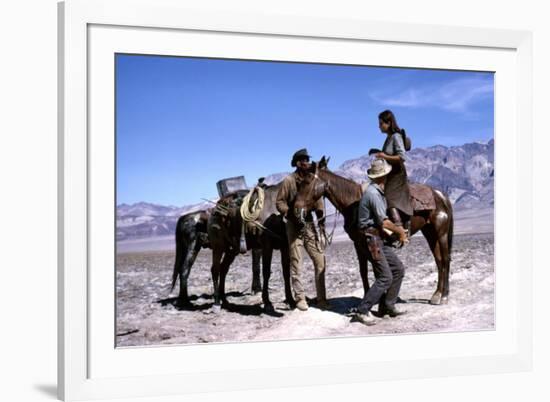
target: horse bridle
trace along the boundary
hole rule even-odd
[[[310,185],[310,188],[307,194],[307,198],[305,199],[309,199],[310,196],[312,191],[316,188],[315,186],[315,182],[320,179],[317,173],[318,166],[317,168],[317,165],[314,174],[313,172],[314,177]],[[305,218],[306,214],[306,208],[301,208],[299,214],[299,220],[302,225],[306,224]],[[327,192],[329,187],[329,183],[328,182],[324,182],[323,190],[322,192],[322,196],[324,196],[326,192]]]

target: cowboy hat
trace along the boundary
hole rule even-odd
[[[382,159],[375,159],[372,163],[370,168],[367,170],[367,174],[369,178],[374,179],[385,176],[386,175],[391,172],[392,168],[392,167],[386,160]]]
[[[297,161],[303,158],[305,158],[310,159],[310,155],[308,153],[306,148],[302,149],[301,149],[295,152],[292,158],[291,165],[292,167],[296,167]]]

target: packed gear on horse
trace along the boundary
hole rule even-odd
[[[229,194],[219,200],[214,208],[211,218],[212,220],[212,227],[217,229],[221,232],[232,247],[238,249],[241,254],[246,253],[247,249],[242,227],[242,219],[240,223],[240,211],[244,196],[243,189]],[[238,226],[238,232],[239,244],[234,244],[230,235]]]
[[[268,229],[258,221],[264,206],[265,195],[263,181],[263,177],[259,181],[258,185],[251,189],[247,195],[243,199],[240,209],[240,213],[242,220],[241,236],[240,241],[241,247],[246,247],[246,234],[249,233],[253,235],[258,235],[265,231],[269,233],[272,236],[279,238],[279,236]]]
[[[264,311],[270,314],[275,312],[274,306],[269,299],[269,279],[271,275],[271,263],[274,250],[280,250],[285,292],[285,302],[292,307],[294,303],[290,283],[290,261],[285,226],[281,216],[277,212],[275,205],[275,199],[281,184],[269,186],[258,186],[252,189],[244,189],[228,194],[217,202],[217,207],[208,222],[207,227],[208,234],[212,248],[212,276],[214,287],[214,304],[227,303],[225,292],[226,277],[230,267],[238,253],[248,250],[260,251],[261,263],[261,271],[263,276],[262,291],[262,301],[264,305]],[[258,230],[253,233],[244,233],[243,222],[248,219]]]
[[[261,186],[256,186],[249,191],[249,192],[243,199],[240,209],[240,213],[243,220],[243,225],[248,223],[251,225],[247,225],[247,229],[255,230],[258,227],[253,223],[257,220],[261,213],[263,208],[265,196],[264,190]]]

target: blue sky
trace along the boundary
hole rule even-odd
[[[244,175],[249,186],[254,184],[258,177],[291,170],[289,162],[295,150],[306,147],[315,160],[326,154],[331,157],[331,165],[334,169],[347,160],[366,154],[371,147],[381,147],[384,139],[378,128],[378,113],[389,108],[394,112],[400,125],[413,140],[413,147],[424,147],[438,144],[450,146],[476,141],[486,141],[493,137],[494,82],[492,73],[272,62],[133,55],[116,55],[117,203],[132,203],[141,201],[179,206],[200,202],[202,198],[217,197],[215,182],[221,178]]]

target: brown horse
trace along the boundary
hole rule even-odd
[[[264,187],[264,204],[260,215],[257,220],[263,227],[255,226],[253,232],[246,232],[246,248],[254,250],[260,249],[262,258],[262,274],[263,278],[262,299],[265,311],[269,313],[275,311],[269,297],[269,281],[271,273],[271,262],[274,249],[280,249],[285,291],[285,303],[294,306],[290,285],[290,260],[285,225],[275,206],[276,198],[280,184],[272,186]],[[243,196],[246,195],[239,192],[229,194],[218,201],[222,208],[215,208],[208,220],[207,228],[210,245],[212,249],[212,276],[214,287],[214,295],[215,305],[227,304],[225,296],[225,280],[230,266],[240,251],[240,241],[243,221],[239,211]]]
[[[365,293],[368,291],[369,286],[367,274],[367,253],[363,242],[359,241],[361,236],[358,229],[358,205],[362,195],[362,190],[360,185],[353,181],[333,173],[327,168],[328,160],[323,157],[318,164],[312,163],[310,174],[300,186],[294,207],[295,214],[299,217],[312,208],[314,204],[320,197],[325,196],[344,217],[344,228],[350,238],[354,243],[360,266],[360,272]],[[444,304],[448,302],[449,288],[449,277],[453,232],[453,212],[450,200],[441,192],[426,185],[416,184],[411,184],[410,189],[413,196],[419,192],[432,192],[435,202],[435,208],[415,211],[411,219],[410,236],[420,230],[426,239],[434,257],[438,270],[438,277],[437,288],[430,300],[430,304]]]
[[[182,215],[177,221],[175,233],[176,253],[172,280],[171,291],[173,291],[178,278],[180,282],[179,293],[175,306],[183,308],[192,306],[188,294],[188,280],[191,269],[198,254],[202,248],[210,248],[210,242],[208,238],[207,227],[207,223],[213,209],[206,209],[193,212]],[[256,249],[252,251],[252,292],[256,293],[261,291],[260,272],[260,267],[261,249]]]

